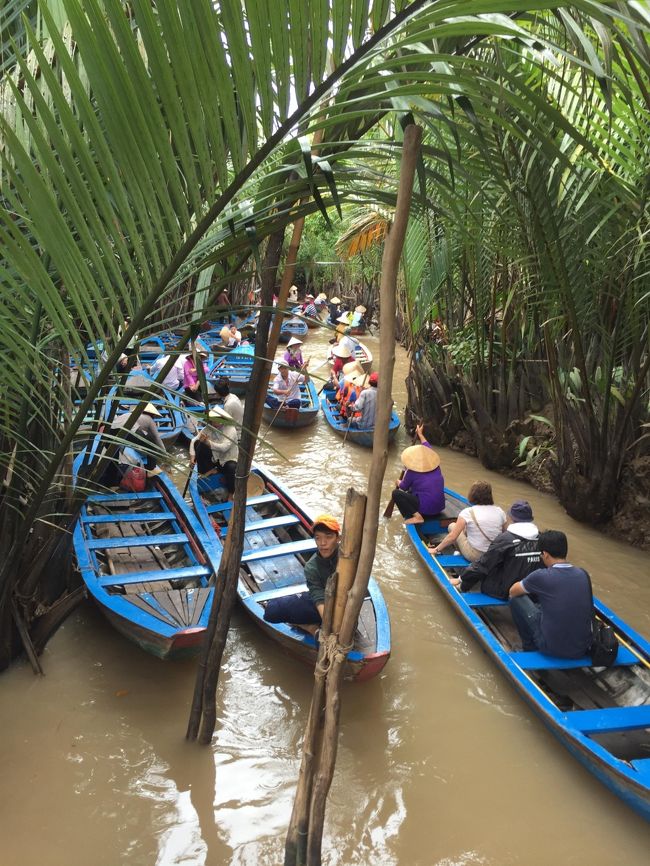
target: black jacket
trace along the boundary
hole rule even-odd
[[[508,599],[510,587],[541,566],[538,539],[525,539],[507,530],[495,538],[486,552],[475,562],[469,565],[461,575],[461,592],[467,592],[480,580],[482,593],[495,598]]]

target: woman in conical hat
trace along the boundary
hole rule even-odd
[[[407,525],[423,523],[427,517],[441,513],[445,507],[444,480],[440,467],[440,458],[424,437],[423,426],[419,425],[415,429],[420,443],[406,448],[402,453],[402,459],[405,469],[403,477],[397,480],[392,496]]]
[[[304,366],[304,362],[301,350],[301,346],[303,345],[303,341],[295,337],[291,337],[287,345],[287,349],[284,354],[283,357],[291,369],[299,370]]]

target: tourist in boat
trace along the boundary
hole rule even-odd
[[[333,325],[336,324],[337,320],[340,315],[340,309],[341,301],[336,295],[329,300],[328,305],[328,323]]]
[[[546,655],[564,658],[579,658],[587,654],[592,641],[591,627],[593,603],[590,577],[584,569],[572,565],[567,561],[568,545],[565,533],[555,530],[549,530],[539,534],[539,545],[543,567],[534,571],[523,580],[512,585],[509,592],[511,613],[522,639],[523,651],[538,651]]]
[[[232,323],[229,327],[230,333],[230,338],[234,347],[238,347],[242,341],[242,334],[237,328],[236,324]]]
[[[455,521],[449,525],[447,537],[430,550],[438,555],[455,544],[463,557],[471,562],[477,561],[488,549],[492,541],[506,529],[506,515],[502,508],[494,504],[491,485],[486,482],[474,482],[468,494],[469,507],[462,510]]]
[[[402,454],[402,461],[406,469],[403,478],[397,481],[392,497],[404,519],[405,524],[416,524],[423,523],[426,516],[433,516],[443,511],[445,507],[444,480],[440,467],[440,458],[425,438],[422,425],[418,425],[415,430],[421,444],[407,447]]]
[[[214,391],[220,404],[226,412],[230,415],[237,427],[238,441],[241,439],[244,409],[241,399],[230,391],[228,379],[222,376],[214,385]]]
[[[176,391],[183,387],[183,366],[187,356],[179,355],[161,383],[164,388]],[[155,379],[163,368],[168,362],[170,358],[169,353],[158,357],[152,364],[149,370],[150,376]]]
[[[120,437],[124,443],[118,451],[117,462],[109,465],[102,479],[102,483],[111,486],[118,483],[125,467],[136,465],[142,466],[149,472],[153,474],[160,471],[158,467],[158,459],[165,455],[166,450],[158,429],[155,419],[161,415],[160,411],[151,403],[147,403],[131,429],[123,433]],[[116,415],[111,424],[111,433],[118,434],[127,424],[135,410],[135,406],[132,410]]]
[[[319,314],[319,311],[315,303],[315,299],[312,294],[308,294],[305,298],[305,303],[303,306],[303,315],[309,317],[314,318],[318,318]]]
[[[272,394],[266,396],[266,404],[272,408],[279,408],[282,406],[289,408],[298,408],[301,406],[300,385],[306,381],[306,376],[295,371],[291,371],[286,361],[282,360],[277,363],[278,373],[275,377],[272,386]],[[308,368],[309,360],[304,364],[304,369]]]
[[[193,354],[189,354],[183,365],[183,383],[185,396],[200,403],[201,397],[200,384]],[[197,351],[196,355],[203,367],[205,373],[207,373],[207,353],[203,351]]]
[[[358,305],[353,312],[352,317],[350,324],[352,328],[365,328],[366,326],[364,316],[367,311],[366,307],[362,305]]]
[[[538,540],[539,531],[533,520],[533,512],[529,502],[519,499],[512,504],[507,514],[505,531],[495,537],[481,557],[465,569],[460,578],[453,578],[449,581],[463,592],[469,592],[480,580],[482,593],[495,598],[507,600],[510,587],[538,568],[540,561],[540,552]],[[432,553],[440,552],[440,547],[434,547]]]
[[[221,349],[225,348],[230,350],[239,346],[239,342],[233,334],[230,326],[224,324],[219,333],[220,341],[219,348]]]
[[[303,345],[303,341],[295,337],[291,337],[287,345],[287,349],[284,354],[283,358],[289,366],[290,369],[299,370],[304,366],[304,361],[300,347]]]
[[[367,387],[363,386],[354,404],[351,426],[357,429],[364,430],[373,429],[375,425],[377,401],[378,373],[374,372],[367,376]]]
[[[318,552],[305,564],[304,573],[307,592],[270,600],[265,607],[264,620],[271,623],[291,623],[313,634],[320,626],[324,609],[326,584],[330,576],[336,571],[338,563],[340,533],[341,529],[339,522],[331,514],[321,514],[314,520],[313,533]]]
[[[209,423],[191,440],[189,451],[192,464],[196,464],[199,475],[208,475],[218,472],[223,474],[226,488],[231,499],[235,486],[235,478],[238,455],[238,432],[232,417],[222,407],[214,406],[208,414]]]
[[[332,368],[330,374],[330,378],[333,389],[339,388],[341,374],[345,374],[344,371],[345,366],[353,363],[357,364],[356,360],[353,355],[353,352],[348,345],[339,343],[332,348],[331,359]],[[362,368],[359,365],[359,368],[362,372]]]

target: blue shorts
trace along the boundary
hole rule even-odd
[[[264,614],[264,620],[271,623],[321,624],[321,617],[308,592],[297,594],[271,600],[267,603]]]

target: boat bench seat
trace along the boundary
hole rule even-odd
[[[258,549],[247,551],[242,555],[241,563],[294,554],[316,551],[316,542],[312,539],[305,539],[299,541],[284,543]]]
[[[449,523],[455,521],[458,515],[451,515],[444,512],[434,516],[425,516],[424,522],[417,525],[418,531],[422,534],[426,535],[437,534],[441,534],[448,527]]]
[[[645,784],[650,784],[650,758],[640,758],[642,759],[633,760],[631,763],[632,767],[643,777],[647,780]]]
[[[461,598],[472,608],[476,607],[507,606],[509,601],[495,598],[480,592],[469,592],[467,593],[461,593]]]
[[[439,565],[444,568],[465,567],[470,563],[461,555],[445,554],[447,555],[435,555],[435,559]]]
[[[183,533],[175,533],[175,534],[148,536],[132,536],[113,538],[106,538],[92,539],[86,542],[87,549],[111,549],[137,547],[150,547],[166,545],[187,543],[188,539],[187,535]]]
[[[300,522],[299,518],[296,515],[290,514],[264,519],[258,519],[245,524],[245,533],[248,533],[263,530],[267,530],[287,526],[294,525]],[[227,536],[228,528],[222,529],[222,538]]]
[[[246,503],[247,507],[276,501],[278,500],[277,494],[267,493],[247,499]],[[206,509],[209,514],[220,513],[226,513],[232,510],[233,505],[232,501],[208,505]]]
[[[247,600],[258,602],[263,602],[296,594],[307,592],[307,585],[303,583],[282,587],[278,587],[253,594]]]
[[[162,511],[158,512],[146,512],[142,513],[126,512],[121,512],[110,514],[95,515],[84,513],[81,519],[84,524],[104,524],[118,522],[134,522],[145,523],[154,521],[169,520],[175,519],[176,515],[170,511]]]
[[[650,705],[634,706],[572,711],[565,714],[568,726],[585,734],[594,733],[602,733],[650,728]]]
[[[568,659],[549,656],[538,652],[530,651],[528,652],[513,652],[508,656],[520,667],[525,670],[540,670],[544,669],[551,670],[574,669],[594,666],[590,656],[585,656],[575,659]],[[616,660],[613,666],[627,666],[636,664],[640,661],[636,655],[625,647],[619,646]]]
[[[192,580],[198,578],[207,578],[213,573],[210,569],[203,566],[190,566],[180,568],[149,571],[126,572],[121,574],[109,575],[98,578],[98,582],[102,587],[107,587],[139,583],[149,583],[158,581],[181,580]]]
[[[162,498],[162,493],[157,491],[145,491],[136,493],[121,493],[99,494],[95,494],[88,496],[86,501],[92,503],[111,502],[109,503],[125,501]]]

